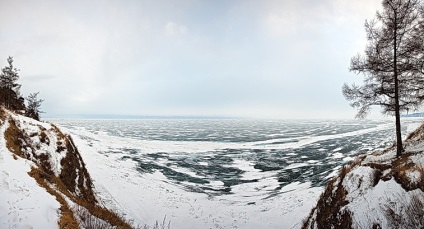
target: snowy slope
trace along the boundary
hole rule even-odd
[[[117,226],[121,228],[132,228],[129,224],[121,219],[118,215],[99,204],[90,177],[83,161],[71,137],[62,133],[57,127],[52,124],[40,122],[20,115],[15,114],[0,107],[0,228],[98,228],[113,228]]]
[[[422,217],[424,212],[424,124],[409,136],[405,143],[405,151],[401,157],[397,158],[395,146],[382,152],[377,152],[359,157],[351,164],[343,168],[339,175],[330,182],[304,225],[304,228],[424,228]]]
[[[12,155],[6,147],[6,142],[4,136],[4,132],[8,125],[2,121],[0,131],[0,228],[58,228],[59,209],[60,205],[53,196],[46,192],[46,190],[38,185],[34,179],[27,175],[34,163],[21,158],[13,159]]]

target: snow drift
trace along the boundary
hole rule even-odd
[[[303,228],[424,228],[422,217],[424,213],[424,153],[424,125],[410,134],[405,143],[405,151],[400,158],[396,157],[396,150],[395,146],[383,151],[361,156],[341,170],[340,174],[331,180],[322,194],[317,203],[304,223]]]

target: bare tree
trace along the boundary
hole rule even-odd
[[[376,18],[370,21],[366,21],[365,26],[368,42],[365,51],[365,55],[357,55],[351,59],[350,71],[364,75],[364,84],[360,86],[354,84],[350,86],[346,84],[343,87],[343,93],[346,99],[351,101],[351,106],[358,109],[357,118],[363,118],[369,113],[371,106],[377,105],[382,107],[382,113],[395,116],[396,124],[397,156],[400,156],[403,150],[401,132],[400,113],[406,111],[418,109],[424,100],[424,73],[423,69],[424,57],[424,26],[422,6],[421,0],[383,0],[382,4],[383,8],[382,12],[377,12]]]
[[[39,93],[39,92],[36,93],[31,93],[27,98],[27,105],[25,113],[26,116],[32,118],[36,120],[40,120],[39,118],[39,114],[43,112],[40,110],[41,106],[41,103],[45,100],[39,99],[37,98]]]

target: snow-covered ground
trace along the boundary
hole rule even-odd
[[[34,179],[27,174],[31,169],[32,162],[21,158],[14,159],[11,153],[7,150],[4,135],[8,123],[2,124],[0,131],[0,228],[16,228],[20,229],[39,228],[58,228],[59,209],[60,205],[56,200],[55,197],[46,192],[46,190],[38,185]]]

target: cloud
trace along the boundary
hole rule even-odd
[[[30,81],[37,82],[47,82],[61,76],[56,75],[46,74],[40,74],[38,75],[25,75],[22,81],[27,82],[32,82]]]
[[[170,21],[166,23],[164,30],[164,34],[169,37],[172,37],[181,35],[185,35],[187,32],[187,27],[183,25],[181,25],[171,21]]]
[[[335,26],[350,26],[354,23],[358,22],[363,23],[366,18],[371,18],[375,16],[376,9],[378,9],[381,4],[381,0],[359,0],[355,1],[335,0],[312,1],[306,0],[299,1],[266,1],[266,6],[264,11],[263,20],[264,25],[271,36],[295,36],[300,34],[298,33],[309,34],[325,31]]]
[[[313,107],[315,114],[320,109],[339,109],[351,111],[340,93],[340,85],[349,79],[348,64],[350,56],[363,49],[363,21],[375,12],[375,1],[379,4],[380,0],[363,0],[349,1],[343,0],[253,1],[209,1],[189,0],[176,2],[171,0],[103,1],[27,1],[0,2],[0,57],[4,62],[8,55],[15,56],[16,66],[21,69],[22,90],[24,94],[40,90],[40,96],[45,99],[44,110],[51,114],[72,114],[89,113],[101,114],[194,115],[257,116],[262,117],[295,116]],[[55,76],[50,79],[43,76]]]

